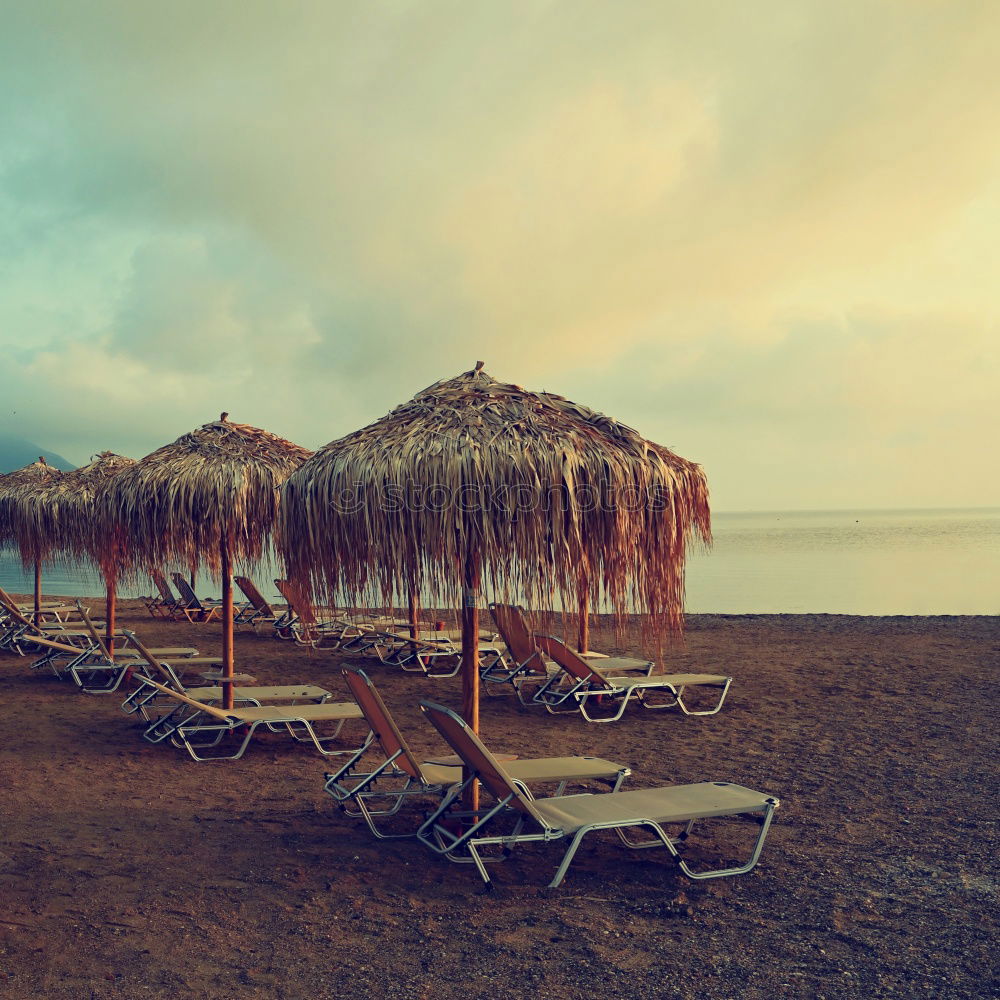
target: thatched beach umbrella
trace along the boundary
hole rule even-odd
[[[22,518],[40,545],[45,546],[48,554],[60,553],[66,560],[94,562],[100,570],[106,584],[106,646],[113,656],[116,609],[116,597],[119,556],[114,550],[115,540],[103,538],[96,530],[96,501],[117,474],[135,464],[135,460],[105,450],[95,456],[89,464],[48,480],[34,491],[23,506]]]
[[[115,477],[99,502],[101,534],[118,555],[120,570],[152,569],[167,563],[185,563],[193,573],[200,565],[221,576],[223,603],[223,682],[227,681],[225,707],[232,708],[233,644],[232,572],[234,564],[245,566],[258,562],[267,551],[277,510],[280,485],[312,452],[257,427],[230,422],[225,412],[218,419],[155,451]]]
[[[610,606],[621,617],[633,608],[647,612],[647,627],[659,635],[681,631],[685,556],[692,536],[711,539],[707,482],[700,467],[645,439],[630,427],[555,395],[498,382],[483,372],[481,363],[472,371],[434,384],[381,419],[322,448],[285,483],[279,520],[279,545],[291,573],[322,599],[335,603],[343,594],[387,601],[404,594],[427,594],[434,603],[462,604],[463,712],[473,729],[478,727],[478,595],[483,584],[497,597],[514,595],[536,606],[548,606],[557,594],[565,608],[589,601]]]
[[[46,537],[37,532],[33,516],[35,496],[42,487],[60,478],[64,474],[46,463],[43,456],[37,462],[0,477],[0,546],[13,543],[17,547],[25,568],[34,567],[34,619],[37,624],[40,617],[41,589],[41,564],[51,555],[51,548]]]

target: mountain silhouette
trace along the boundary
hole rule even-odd
[[[66,471],[76,467],[61,456],[42,447],[26,439],[13,435],[0,433],[0,474],[13,471],[38,460],[40,456],[44,457],[47,463],[58,469]]]

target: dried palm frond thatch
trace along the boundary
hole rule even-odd
[[[98,500],[98,532],[105,550],[116,554],[119,570],[128,573],[182,561],[193,571],[204,565],[223,580],[223,674],[226,685],[225,707],[232,708],[233,646],[232,563],[247,566],[260,560],[270,546],[281,484],[312,452],[254,426],[230,422],[226,412],[217,421],[211,422],[161,448],[115,476]]]
[[[98,566],[104,578],[106,590],[105,618],[107,625],[106,646],[113,656],[116,609],[116,595],[119,558],[114,540],[102,537],[96,530],[95,505],[98,497],[118,473],[135,464],[135,460],[105,450],[96,456],[87,465],[47,480],[39,487],[32,489],[20,487],[15,494],[20,535],[31,542],[40,559],[48,562],[56,555],[69,562],[91,561]],[[19,541],[24,559],[24,544]]]
[[[40,611],[41,589],[41,566],[50,551],[46,538],[36,534],[33,528],[33,514],[36,496],[47,485],[60,479],[63,473],[46,463],[43,456],[38,461],[0,477],[0,546],[13,544],[17,547],[25,568],[34,566],[34,614],[37,622]]]
[[[568,608],[584,600],[610,606],[620,616],[633,609],[646,611],[649,628],[657,634],[681,631],[685,558],[692,537],[711,538],[707,481],[701,468],[612,419],[556,395],[498,382],[480,369],[436,383],[373,424],[324,446],[290,478],[283,488],[278,536],[289,571],[323,601],[391,602],[396,594],[416,593],[430,598],[432,604],[458,606],[461,591],[472,589],[477,578],[496,599],[511,595],[536,606],[548,606],[556,594]]]
[[[234,562],[246,565],[257,561],[266,553],[277,510],[279,486],[312,452],[262,429],[229,421],[225,412],[218,420],[205,425],[150,454],[116,476],[98,502],[99,529],[103,538],[113,537],[120,547],[123,570],[160,566],[165,562],[184,563],[193,571],[205,565],[215,574],[220,573],[223,544]]]
[[[0,544],[13,544],[17,547],[26,566],[35,562],[37,558],[43,559],[48,555],[45,539],[39,539],[31,528],[33,510],[32,501],[45,486],[60,479],[64,475],[61,471],[47,464],[43,456],[38,461],[8,474],[0,475]]]
[[[23,559],[30,561],[37,556],[45,562],[57,556],[73,561],[91,560],[104,569],[107,555],[95,530],[95,500],[114,476],[136,461],[105,450],[96,456],[87,465],[71,471],[22,484],[11,491],[8,502],[15,525],[15,537]]]

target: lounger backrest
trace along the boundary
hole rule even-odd
[[[99,648],[104,657],[110,659],[110,653],[102,637],[94,626],[87,610],[79,599],[75,602],[78,611],[92,639]]]
[[[305,597],[300,588],[291,581],[286,579],[275,579],[274,582],[276,587],[288,604],[289,608],[296,614],[300,622],[306,626],[316,625],[317,621],[310,602]]]
[[[493,603],[489,606],[498,632],[518,664],[526,667],[531,672],[545,674],[545,667],[537,645],[524,619],[520,607]]]
[[[63,643],[57,642],[40,635],[33,635],[28,637],[25,641],[44,648],[71,654],[77,656],[87,651],[86,650]]]
[[[169,584],[161,571],[157,570],[152,570],[150,574],[151,579],[159,592],[164,602],[168,604],[177,604],[176,598],[170,588]]]
[[[124,634],[129,638],[142,657],[147,663],[169,687],[179,692],[183,692],[184,688],[174,671],[155,657],[133,631],[123,630]]]
[[[423,700],[419,705],[425,715],[465,764],[498,800],[503,800],[512,796],[510,804],[533,818],[544,827],[548,826],[538,813],[531,800],[518,789],[498,761],[458,715],[445,707]]]
[[[225,711],[198,701],[184,694],[162,684],[150,678],[146,678],[143,683],[154,688],[162,693],[201,711],[228,724],[234,717]]]
[[[12,600],[8,594],[0,588],[0,598],[11,618],[20,624],[33,630],[32,631],[40,634],[41,630],[30,621],[20,610]]]
[[[276,612],[259,591],[252,580],[248,577],[242,576],[234,576],[235,583],[248,599],[255,610],[271,617],[277,617]]]
[[[180,573],[173,573],[172,578],[176,587],[188,609],[197,610],[204,610],[201,603],[190,584]]]
[[[3,604],[7,609],[16,610],[17,606],[9,594],[2,588],[0,588],[0,604]]]
[[[541,649],[568,674],[575,679],[581,681],[589,681],[598,687],[610,687],[607,681],[588,661],[555,637],[537,635],[535,639]]]
[[[0,587],[0,601],[9,612],[20,621],[27,623],[27,620],[20,611],[20,608],[10,595]]]
[[[387,759],[398,753],[394,764],[415,779],[420,779],[421,775],[419,765],[405,741],[392,716],[377,690],[363,670],[352,667],[345,667],[342,672],[346,683],[384,753]]]

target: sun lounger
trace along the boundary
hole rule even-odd
[[[68,674],[84,693],[97,695],[114,693],[141,668],[146,659],[134,649],[119,648],[115,652],[115,660],[106,659],[80,660],[67,665],[63,673]],[[183,663],[188,670],[198,667],[208,667],[220,664],[222,660],[218,657],[202,657],[197,655],[198,651],[195,647],[159,647],[151,651],[159,656],[167,657],[175,663]]]
[[[100,645],[93,643],[81,633],[68,639],[57,636],[34,635],[22,641],[42,655],[31,664],[32,669],[50,668],[56,677],[70,676],[86,693],[108,693],[116,689],[122,680],[117,675],[127,672],[128,668],[135,663],[135,651],[121,650],[115,654],[119,657],[113,664]],[[178,657],[198,652],[192,648],[158,649],[159,655],[169,655]],[[109,675],[117,678],[111,686],[107,686]],[[205,660],[200,662],[218,662]]]
[[[430,630],[422,632],[417,639],[412,638],[408,629],[398,627],[374,632],[371,645],[382,661],[400,666],[404,671],[421,673],[425,676],[442,678],[455,676],[461,669],[462,635],[458,630]],[[484,664],[489,665],[504,656],[496,634],[480,630],[478,645],[479,654]]]
[[[241,613],[234,618],[234,623],[239,624],[250,625],[256,633],[263,627],[273,629],[279,627],[286,619],[290,618],[290,612],[287,606],[281,608],[273,606],[260,592],[250,577],[242,576],[235,576],[234,581],[247,599],[247,605]]]
[[[492,603],[489,607],[498,631],[507,648],[509,657],[485,664],[481,671],[481,678],[488,695],[499,693],[495,688],[509,683],[523,704],[531,704],[530,688],[545,681],[560,669],[548,663],[524,617],[523,609],[518,606]],[[589,651],[584,658],[601,660],[601,664],[614,663],[616,671],[649,675],[654,667],[653,661],[630,658],[610,658],[606,654]]]
[[[185,602],[175,594],[162,571],[158,570],[152,570],[148,572],[158,594],[140,598],[152,616],[175,620],[186,620]]]
[[[340,637],[340,650],[356,655],[375,655],[384,663],[426,673],[428,661],[421,663],[413,663],[422,648],[431,658],[435,655],[452,655],[456,638],[460,638],[460,634],[437,629],[429,622],[417,622],[417,637],[413,636],[413,621],[368,610],[364,611],[345,612],[342,618],[343,625]],[[496,637],[480,631],[480,638],[489,642]]]
[[[616,661],[612,658],[601,661],[601,670],[553,636],[536,636],[535,640],[540,649],[558,665],[563,673],[553,675],[532,694],[532,703],[544,706],[549,712],[578,711],[588,722],[614,722],[621,718],[628,704],[633,698],[646,709],[662,709],[678,707],[687,715],[713,715],[721,709],[732,681],[729,676],[702,674],[675,674],[633,678],[604,674],[615,670]],[[689,708],[684,699],[686,688],[710,688],[720,690],[713,708],[699,710]]]
[[[362,748],[337,771],[326,775],[324,789],[351,816],[364,818],[374,835],[382,839],[415,836],[416,829],[392,833],[381,830],[375,821],[397,815],[405,803],[415,797],[442,797],[448,789],[463,781],[461,762],[456,757],[420,762],[410,749],[379,693],[365,672],[349,666],[343,670],[345,681],[370,727],[384,759],[373,768],[359,766],[371,747]],[[616,791],[631,772],[627,766],[588,756],[514,760],[504,763],[512,780],[521,787],[557,782],[559,795],[569,783],[593,780],[605,781]]]
[[[176,610],[191,622],[203,623],[210,621],[215,617],[221,615],[221,601],[198,598],[190,584],[180,573],[172,573],[174,585],[181,597]]]
[[[68,619],[77,613],[72,605],[51,605],[44,609],[36,622],[31,609],[22,610],[5,591],[0,588],[0,648],[5,648],[21,653],[18,642],[21,636],[31,634],[43,634],[78,627],[75,623],[68,623]]]
[[[103,637],[89,617],[86,609],[80,606],[81,616],[87,629],[95,656],[76,660],[63,669],[86,694],[109,694],[115,692],[126,678],[131,676],[137,664],[152,656],[183,661],[188,669],[195,665],[207,665],[219,662],[216,658],[198,657],[199,650],[194,647],[160,647],[152,650],[129,647],[129,642],[138,643],[134,633],[126,629],[116,634],[122,636],[122,645],[116,645],[114,657],[111,656]]]
[[[275,635],[280,638],[291,639],[298,644],[316,648],[335,649],[339,647],[344,631],[351,623],[331,609],[314,607],[297,585],[287,579],[275,579],[274,584],[286,602],[289,612],[287,620],[275,624]]]
[[[91,645],[91,636],[88,630],[80,628],[78,623],[35,623],[19,610],[0,591],[0,648],[5,648],[22,655],[43,647],[32,641],[39,637],[55,641],[67,646],[83,648]],[[68,607],[61,609],[76,614],[76,608]],[[45,666],[46,662],[39,662],[37,666]]]
[[[482,666],[480,674],[486,693],[490,695],[497,693],[494,689],[497,685],[509,684],[522,701],[521,682],[532,680],[543,682],[549,673],[542,654],[519,609],[511,605],[491,603],[489,607],[498,632],[507,647],[508,657],[501,657]]]
[[[723,781],[716,781],[601,794],[557,795],[532,799],[511,778],[508,764],[499,762],[455,712],[429,702],[421,702],[421,710],[463,762],[470,775],[460,787],[452,790],[419,830],[417,837],[436,853],[454,861],[465,861],[469,855],[487,886],[490,882],[483,848],[502,847],[506,857],[517,845],[568,839],[568,844],[549,887],[559,886],[584,837],[594,831],[615,830],[626,847],[637,849],[661,846],[667,849],[685,875],[693,879],[708,879],[747,873],[757,864],[778,802],[777,797]],[[684,858],[684,848],[697,823],[710,819],[747,817],[760,821],[759,831],[747,860],[736,865],[696,871]],[[489,808],[481,806],[475,822],[454,823],[466,783],[477,779],[494,804]],[[513,821],[513,828],[498,835],[490,831],[501,821]],[[653,836],[637,841],[632,831],[644,828]],[[682,826],[684,830],[673,838],[664,830],[668,826]]]
[[[101,648],[88,641],[84,646],[65,639],[60,640],[42,635],[34,635],[23,641],[23,645],[41,654],[31,665],[32,669],[42,669],[48,666],[57,677],[61,677],[79,663],[91,662],[97,664],[105,661]]]
[[[143,659],[134,665],[133,678],[140,684],[121,706],[127,714],[138,713],[149,725],[148,730],[155,729],[150,735],[150,742],[158,742],[172,735],[190,713],[185,705],[171,702],[168,713],[155,716],[152,710],[160,693],[144,681],[152,679],[196,701],[217,704],[223,700],[224,686],[217,684],[186,688],[179,673],[163,654],[146,648],[134,633],[128,633]],[[320,686],[302,684],[274,686],[253,686],[254,678],[244,674],[236,674],[234,678],[234,703],[255,706],[267,703],[284,703],[290,705],[301,703],[321,704],[328,701],[333,694]],[[217,657],[202,662],[222,663]]]
[[[311,743],[324,757],[356,752],[360,747],[332,750],[329,744],[338,737],[345,722],[364,718],[355,703],[333,703],[281,706],[257,706],[245,708],[224,709],[193,699],[148,677],[144,683],[163,695],[187,706],[193,710],[190,716],[170,734],[172,741],[181,744],[195,761],[241,759],[256,732],[262,727],[267,731],[286,734],[299,743]],[[205,750],[215,748],[229,735],[239,736],[242,729],[242,739],[235,752],[203,755]],[[332,733],[321,735],[314,728],[319,724],[330,724],[335,728]],[[142,736],[151,742],[158,742],[157,734],[147,731]],[[372,737],[369,732],[365,744]]]

